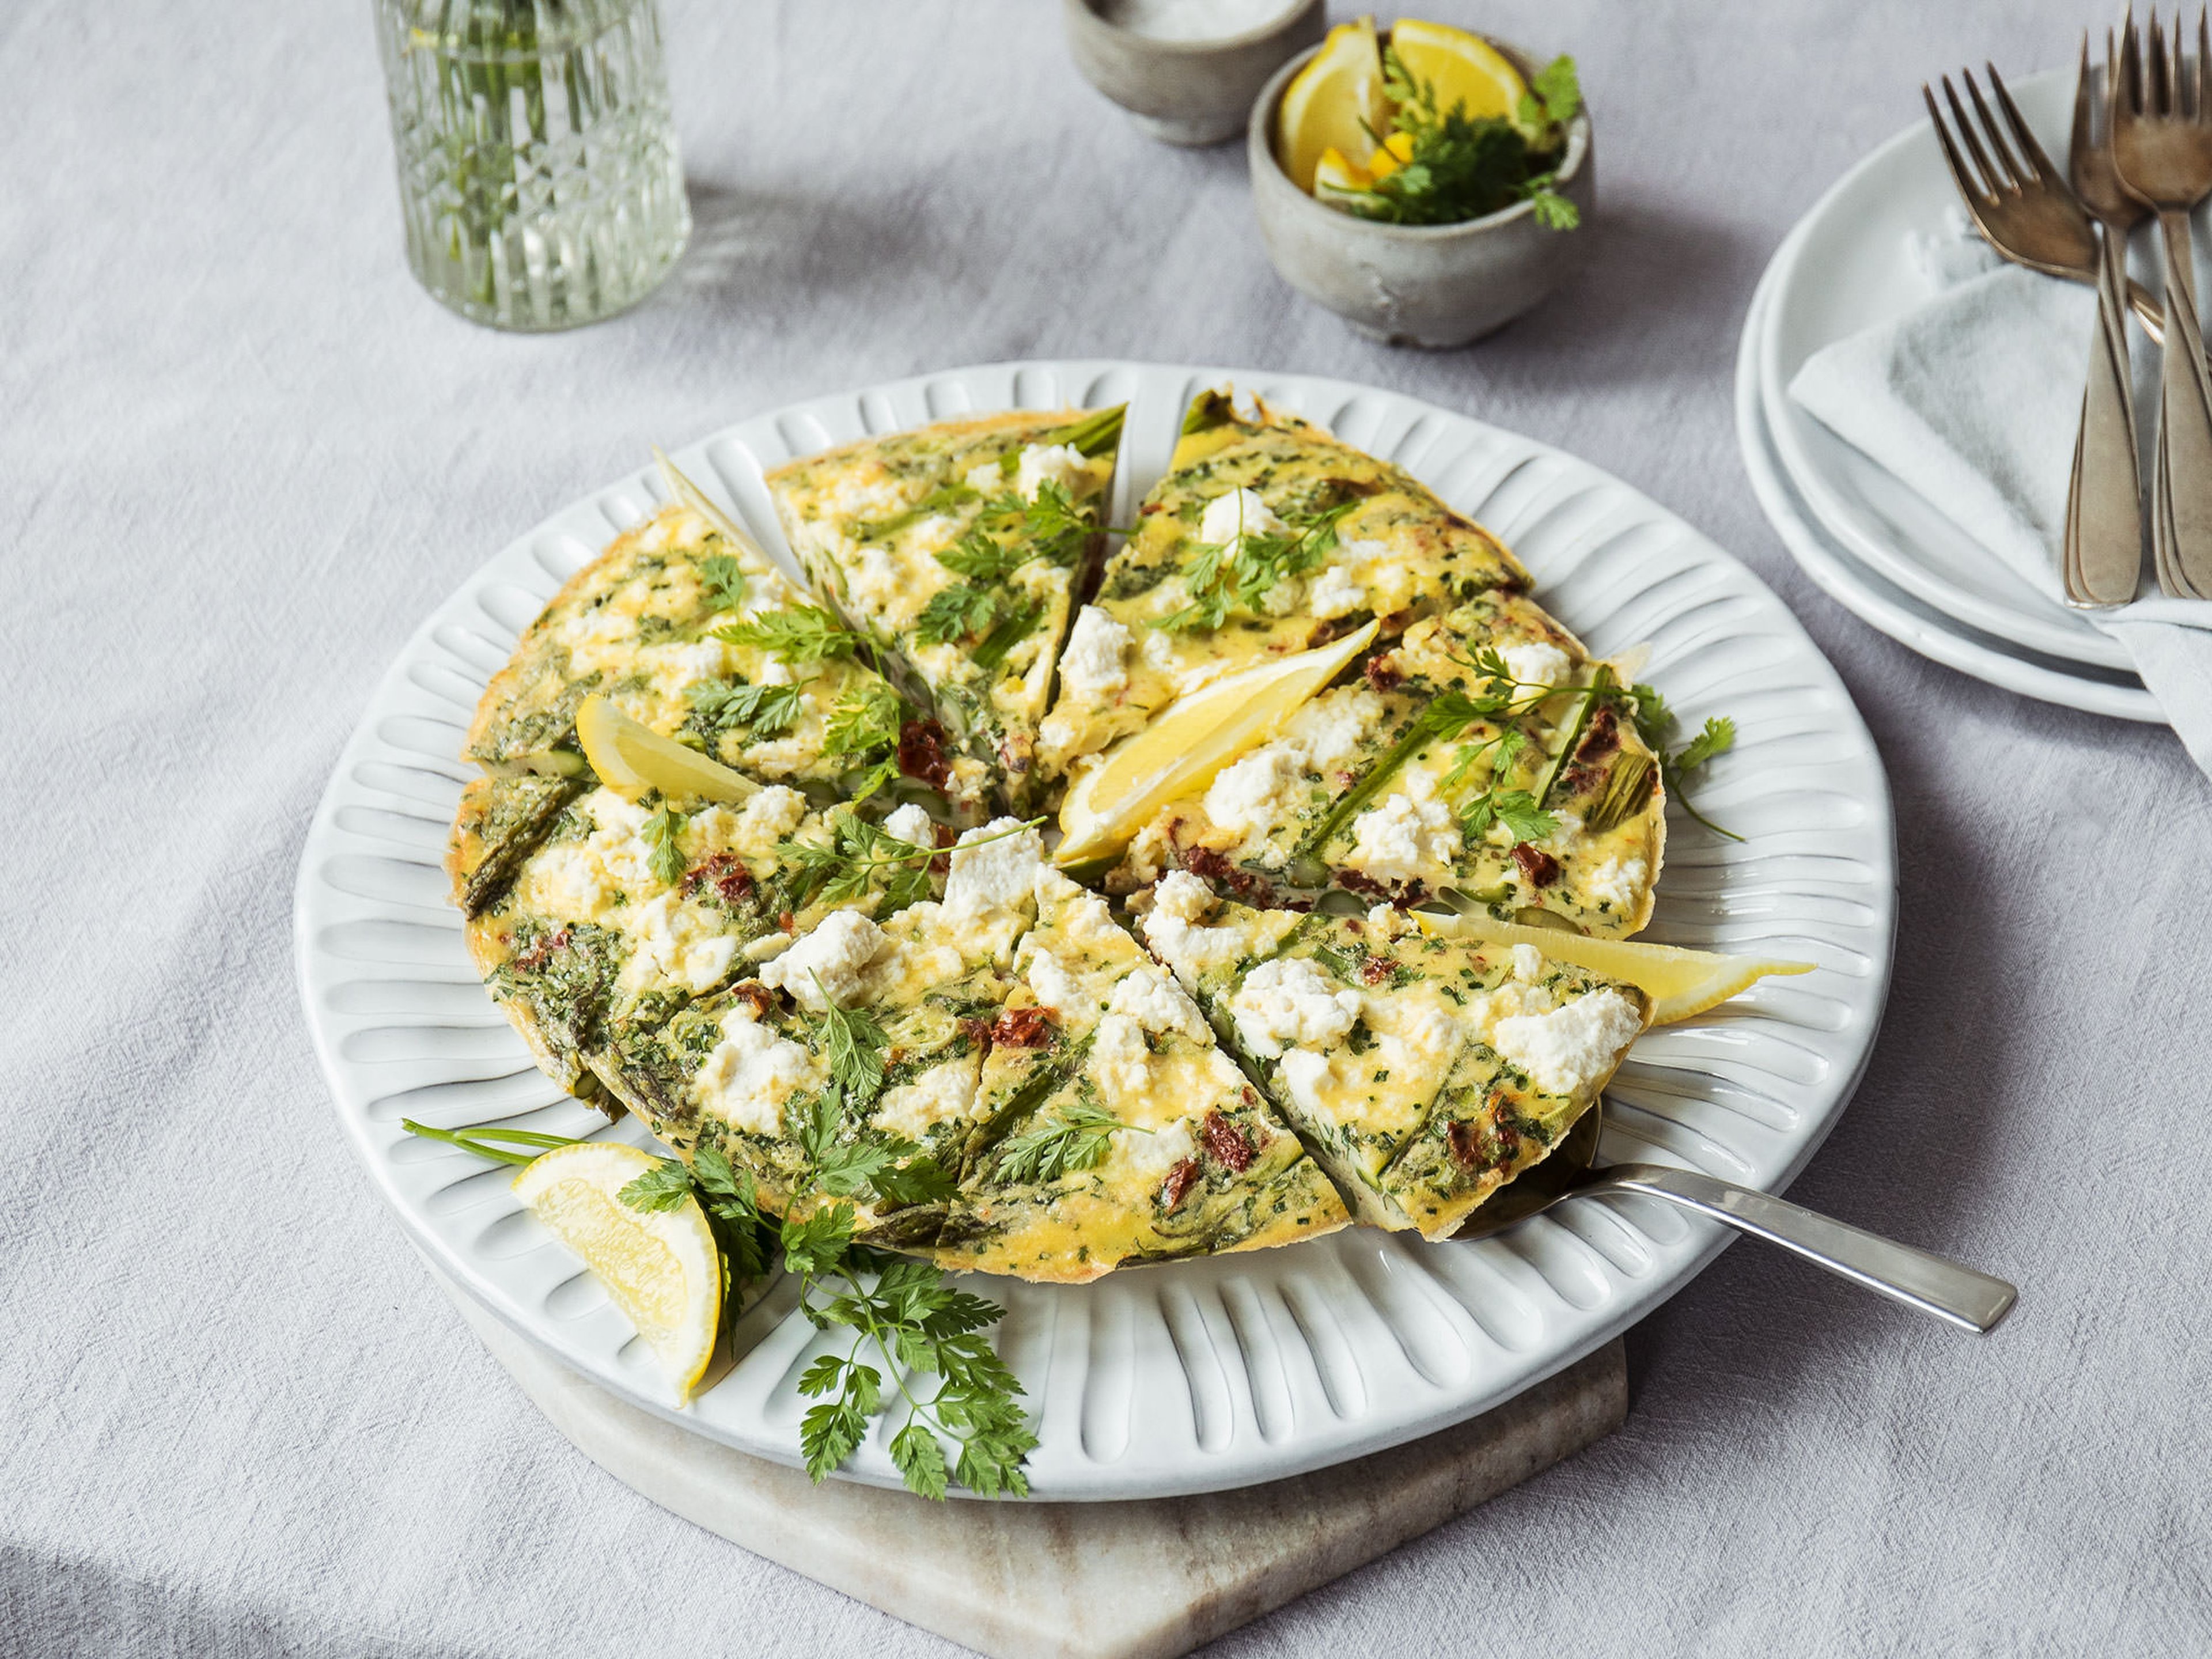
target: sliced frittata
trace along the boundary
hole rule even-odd
[[[1132,1263],[1270,1247],[1336,1231],[1350,1218],[1329,1182],[1216,1042],[1201,1012],[1113,918],[1104,900],[1053,872],[1036,878],[1037,921],[1019,946],[1011,991],[992,1024],[972,1128],[962,1153],[960,1197],[933,1251],[940,1264],[1061,1282],[1080,1282]]]
[[[866,916],[930,896],[937,830],[920,805],[902,805],[879,828],[842,807],[820,814],[797,789],[771,784],[741,803],[680,812],[656,799],[636,805],[601,787],[568,804],[496,897],[467,921],[466,940],[481,975],[548,1073],[575,1094],[599,1098],[603,1054],[616,1031],[651,1030],[684,1006],[751,971],[756,962],[842,906]]]
[[[593,781],[576,738],[576,710],[588,696],[603,691],[629,716],[755,778],[806,787],[825,798],[878,787],[902,774],[946,795],[956,817],[975,822],[990,780],[979,763],[944,763],[915,710],[862,659],[864,646],[748,544],[730,540],[696,511],[673,504],[618,538],[562,588],[523,635],[510,661],[486,687],[464,752],[499,781],[472,792],[457,823],[453,870],[457,902],[471,914],[495,894],[562,808]]]
[[[1408,905],[1449,892],[1504,920],[1540,911],[1596,936],[1632,935],[1648,922],[1663,847],[1664,800],[1656,758],[1636,730],[1632,702],[1608,666],[1591,662],[1579,642],[1525,597],[1493,589],[1443,615],[1413,624],[1396,647],[1370,659],[1364,680],[1329,690],[1299,712],[1282,734],[1218,773],[1204,793],[1165,806],[1136,837],[1110,884],[1128,891],[1170,868],[1188,868],[1255,902],[1333,887]]]
[[[908,665],[958,750],[1000,776],[1010,808],[1026,812],[1043,785],[1035,769],[1036,740],[1074,599],[1093,571],[1124,411],[1119,407],[1092,413],[1018,411],[951,422],[866,441],[786,464],[766,478],[793,550],[819,589],[879,649]]]
[[[1147,941],[1204,1007],[1219,1038],[1239,1054],[1364,1224],[1445,1237],[1489,1194],[1542,1158],[1598,1095],[1647,1021],[1650,1001],[1639,989],[1545,957],[1536,946],[1486,947],[1431,937],[1387,905],[1363,918],[1261,909],[1218,899],[1194,876],[1177,871],[1152,890],[1140,925]]]
[[[1492,588],[1522,589],[1528,580],[1516,560],[1486,532],[1456,514],[1403,470],[1344,445],[1303,419],[1262,407],[1249,420],[1218,392],[1194,403],[1170,471],[1146,497],[1133,535],[1107,561],[1095,603],[1079,621],[1061,665],[1062,692],[1042,732],[1041,757],[1052,773],[1141,727],[1179,696],[1255,661],[1325,643],[1376,617],[1383,639],[1394,639],[1416,620]]]

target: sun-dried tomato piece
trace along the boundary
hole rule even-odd
[[[1002,1011],[990,1029],[991,1042],[996,1047],[1020,1049],[1047,1046],[1053,1039],[1053,1022],[1050,1012],[1042,1007],[1035,1006]]]
[[[896,758],[902,775],[940,789],[946,787],[951,778],[950,765],[945,751],[945,732],[936,720],[916,718],[907,720],[901,727]]]
[[[757,1019],[763,1019],[777,1007],[775,994],[766,986],[756,981],[748,980],[738,983],[731,989],[733,998],[746,1004],[752,1011]]]
[[[1554,884],[1560,877],[1560,867],[1556,859],[1531,843],[1523,842],[1516,845],[1511,849],[1513,858],[1525,878],[1533,885],[1540,888]]]
[[[1401,683],[1405,677],[1392,655],[1382,655],[1370,659],[1365,667],[1365,676],[1373,690],[1378,693],[1387,693]]]
[[[1394,959],[1383,955],[1370,955],[1363,961],[1359,970],[1362,981],[1370,986],[1377,985],[1390,978],[1397,966]]]
[[[552,933],[541,935],[529,946],[512,958],[510,965],[518,971],[532,974],[541,969],[550,956],[568,948],[572,939],[570,930],[564,926]]]
[[[1449,1150],[1455,1161],[1470,1170],[1483,1168],[1480,1138],[1474,1126],[1465,1121],[1453,1121],[1447,1126],[1446,1137]]]
[[[1171,1211],[1177,1207],[1200,1177],[1200,1165],[1196,1158],[1185,1158],[1170,1170],[1160,1190],[1159,1200],[1164,1208]]]
[[[754,890],[756,881],[748,867],[733,854],[720,850],[685,872],[680,890],[688,896],[710,885],[726,903],[734,906],[741,903]]]
[[[1243,1129],[1218,1112],[1208,1113],[1200,1126],[1200,1139],[1208,1154],[1232,1172],[1241,1173],[1249,1168],[1257,1154]]]
[[[1594,714],[1575,752],[1574,760],[1583,763],[1594,762],[1620,746],[1616,713],[1609,707],[1601,707]]]
[[[1273,889],[1267,882],[1239,866],[1217,850],[1199,847],[1180,849],[1182,865],[1193,873],[1224,885],[1245,902],[1258,908],[1273,908]]]

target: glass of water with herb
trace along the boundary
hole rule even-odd
[[[514,330],[557,330],[597,320],[631,306],[660,283],[687,241],[691,225],[668,100],[657,0],[374,0],[394,137],[407,254],[416,277],[441,302],[478,322]]]

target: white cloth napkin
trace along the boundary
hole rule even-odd
[[[1789,386],[1792,400],[1921,495],[2014,572],[2063,603],[2059,566],[2066,496],[2096,304],[2093,289],[2005,264],[1971,234],[1961,212],[1951,233],[1916,238],[1912,253],[1934,296],[1909,314],[1832,343],[1808,360]],[[2212,774],[2212,602],[2169,599],[2159,594],[2146,558],[2144,584],[2135,603],[2091,619],[2128,652],[2139,675],[2200,767]],[[2139,339],[2136,366],[2141,432],[2148,447],[2154,430],[2157,356]]]

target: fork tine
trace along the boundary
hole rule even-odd
[[[1984,64],[1992,90],[2030,174],[2038,180],[2050,180],[2057,177],[2055,169],[2012,99],[1993,64]],[[2085,33],[2083,43],[2083,75],[2077,82],[2077,116],[2087,117],[2082,100],[2087,88],[2087,37]]]
[[[1958,128],[1959,135],[1986,180],[1992,198],[2009,191],[2016,186],[2008,168],[2002,172],[1994,166],[1977,136],[1975,123],[1969,118],[1948,76],[1942,77],[1946,96]],[[1970,76],[1966,76],[1970,88],[1973,85]],[[1974,94],[1978,104],[1980,97],[1978,91]]]
[[[2208,112],[2212,111],[2212,33],[2208,33],[2207,9],[2201,7],[2197,35],[2196,95],[2195,112],[2198,121],[2206,120]]]
[[[2132,116],[2142,114],[2143,108],[2143,90],[2139,40],[2130,8],[2124,12],[2118,55],[2110,58],[2118,104],[2124,113]]]
[[[1978,85],[1970,70],[1962,70],[1963,80],[1989,143],[1998,163],[2016,187],[2023,187],[2034,178],[2033,171],[2025,160],[2017,161],[2007,143],[2003,129],[1984,100]]]
[[[1933,127],[1957,188],[1978,222],[1980,209],[1988,204],[1989,195],[1978,179],[1970,176],[1966,165],[1954,143],[1929,86],[1923,82],[1922,89]]]
[[[2081,40],[2076,88],[2069,139],[2069,158],[2081,157],[2094,145],[2094,105],[2095,94],[2092,76],[2088,31],[2085,28]],[[1992,78],[2010,112],[2010,101],[1991,69]]]
[[[2172,112],[2172,84],[2168,74],[2164,38],[2157,11],[2151,11],[2148,29],[2148,113],[2164,118]]]

